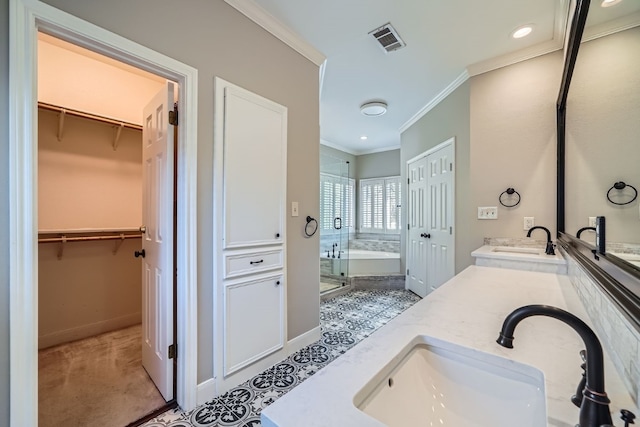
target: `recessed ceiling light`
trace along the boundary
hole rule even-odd
[[[377,101],[375,102],[369,102],[362,104],[360,108],[363,115],[370,116],[379,116],[385,114],[387,111],[387,105],[385,102]]]
[[[623,0],[603,0],[601,4],[601,7],[610,7],[615,5],[621,2]]]
[[[364,135],[359,138],[362,140],[366,140],[369,138],[365,135]]]
[[[511,37],[515,39],[516,39],[522,38],[530,34],[533,30],[533,26],[530,24],[527,25],[519,27],[511,33]]]

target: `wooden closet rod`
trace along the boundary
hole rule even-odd
[[[127,128],[137,130],[142,130],[142,126],[128,122],[120,121],[97,115],[76,110],[66,108],[42,102],[38,102],[38,107],[51,111],[59,112],[75,116],[89,119]]]
[[[135,238],[139,238],[143,235],[139,234],[122,234],[118,235],[111,235],[91,236],[71,237],[61,236],[59,237],[41,238],[38,239],[38,243],[59,243],[79,241],[88,241],[111,240],[121,240]]]

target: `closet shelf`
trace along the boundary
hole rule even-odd
[[[113,144],[112,143],[114,152],[117,148],[123,127],[126,128],[140,131],[143,129],[141,125],[117,120],[94,114],[80,111],[42,102],[38,102],[38,107],[46,110],[58,112],[59,113],[57,137],[60,142],[62,140],[66,115],[70,115],[106,123],[115,126],[115,132]]]

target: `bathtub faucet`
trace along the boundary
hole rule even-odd
[[[570,313],[555,307],[543,305],[531,305],[517,308],[505,318],[497,343],[506,348],[513,348],[513,334],[518,323],[528,317],[540,315],[554,318],[565,323],[574,329],[580,336],[584,342],[586,349],[586,379],[582,395],[579,417],[579,427],[598,427],[612,425],[612,419],[608,406],[610,402],[605,391],[603,353],[601,345],[596,335],[582,320]]]
[[[550,231],[546,227],[540,226],[534,226],[529,229],[527,233],[527,237],[531,237],[531,234],[533,230],[537,229],[541,229],[545,231],[547,235],[547,241],[545,250],[545,254],[550,255],[555,255],[554,246],[551,239],[551,235]]]

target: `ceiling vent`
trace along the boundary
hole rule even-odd
[[[369,33],[378,41],[383,49],[387,53],[397,50],[406,46],[406,44],[400,37],[397,31],[392,26],[390,23],[388,23],[374,30]]]

